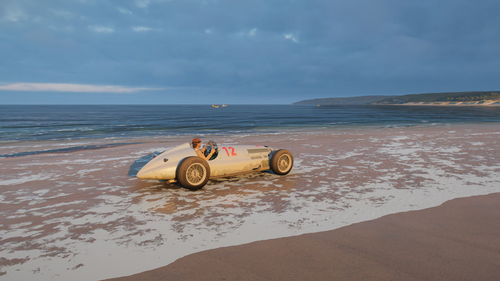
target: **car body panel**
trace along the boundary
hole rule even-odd
[[[250,145],[218,145],[218,156],[213,160],[207,161],[210,167],[210,178],[221,177],[250,172],[255,171],[261,171],[269,169],[269,159],[272,149],[264,146]],[[197,156],[196,153],[189,143],[185,143],[168,150],[157,156],[149,162],[137,173],[137,177],[143,179],[172,180],[176,179],[176,170],[181,161],[187,157],[193,156]]]

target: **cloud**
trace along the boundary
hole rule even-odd
[[[148,32],[153,30],[153,28],[145,26],[136,26],[132,27],[132,29],[134,32]]]
[[[133,13],[133,12],[129,10],[122,7],[118,7],[117,9],[119,13],[120,12],[121,14],[128,15],[132,15]]]
[[[283,37],[285,40],[289,40],[295,43],[298,43],[299,42],[298,38],[293,34],[291,33],[287,33],[283,35]]]
[[[253,28],[248,32],[248,36],[253,37],[257,34],[257,28]]]
[[[27,17],[26,13],[22,10],[18,8],[14,7],[6,8],[1,18],[2,20],[10,22],[18,22],[27,19]]]
[[[169,103],[178,88],[197,87],[193,94],[203,96],[203,89],[221,89],[221,94],[235,100],[245,101],[269,94],[270,98],[290,100],[292,95],[369,94],[403,91],[419,92],[445,90],[449,88],[467,90],[500,88],[499,20],[495,13],[500,10],[500,1],[487,0],[471,1],[444,0],[438,6],[435,1],[393,1],[385,0],[333,1],[323,0],[301,1],[280,1],[256,0],[252,1],[206,0],[177,1],[163,0],[135,1],[110,1],[86,0],[88,5],[76,2],[85,0],[58,1],[0,0],[0,37],[6,44],[0,43],[0,81],[7,82],[57,81],[109,85],[155,85],[169,88],[169,95],[157,95]],[[39,98],[45,94],[37,92],[12,95],[1,92],[0,101],[24,95]],[[69,100],[80,97],[98,100],[98,94],[62,94]],[[110,95],[119,99],[124,96],[140,99],[143,95],[134,94],[122,95]],[[178,95],[179,101],[189,101],[188,95]],[[75,17],[69,21],[65,17],[69,15],[60,10],[73,13]]]
[[[15,91],[38,92],[64,92],[87,93],[132,93],[144,91],[150,91],[163,90],[166,88],[158,88],[136,87],[130,87],[115,85],[103,85],[81,84],[57,83],[25,83],[21,82],[19,83],[13,83],[0,85],[0,91]]]
[[[135,0],[135,5],[140,8],[147,8],[150,4],[150,0]]]
[[[241,31],[235,34],[238,36],[247,37],[255,37],[257,34],[258,29],[256,28],[252,28],[246,31]]]
[[[97,25],[92,25],[87,27],[92,31],[99,33],[113,33],[115,31],[113,27]]]

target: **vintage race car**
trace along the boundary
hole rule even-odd
[[[216,151],[208,161],[197,156],[196,153],[189,143],[182,144],[166,151],[160,154],[147,163],[137,174],[137,177],[141,179],[149,179],[166,180],[179,183],[182,186],[194,190],[202,188],[210,178],[224,177],[246,173],[270,170],[279,175],[285,175],[289,173],[293,166],[293,155],[287,150],[281,149],[275,150],[266,146],[248,145],[235,145],[219,146],[215,143],[211,141],[206,144],[206,156],[213,148]]]

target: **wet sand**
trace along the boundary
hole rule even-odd
[[[144,157],[186,141],[186,137],[125,138],[4,143],[0,144],[0,154],[13,156],[0,159],[0,280],[96,280],[133,274],[167,265],[184,256],[205,250],[263,240],[329,230],[399,212],[433,207],[454,198],[500,192],[500,127],[496,124],[468,124],[390,128],[378,127],[291,131],[245,135],[214,135],[202,137],[226,144],[254,144],[289,149],[296,156],[293,172],[283,177],[268,173],[263,173],[212,181],[200,191],[194,192],[157,181],[142,181],[133,177],[133,166]]]
[[[108,279],[108,281],[205,280],[237,280],[241,281],[290,280],[382,280],[424,280],[449,281],[464,280],[485,281],[500,280],[500,208],[500,193],[495,194],[451,200],[438,207],[417,211],[395,214],[330,231],[285,238],[256,242],[244,245],[216,249],[190,255],[162,268],[122,278]]]

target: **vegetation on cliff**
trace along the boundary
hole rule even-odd
[[[455,102],[480,102],[490,100],[500,100],[500,92],[496,91],[497,92],[476,92],[440,93],[418,94],[413,94],[400,96],[388,97],[375,102],[375,104],[394,104],[417,103],[423,103],[446,102],[452,103]]]
[[[377,105],[400,104],[481,104],[485,102],[500,102],[500,91],[475,91],[473,92],[457,92],[435,93],[415,94],[392,96],[365,96],[351,97],[329,98],[312,99],[300,101],[295,103],[297,105],[314,105],[318,106],[333,105]]]

